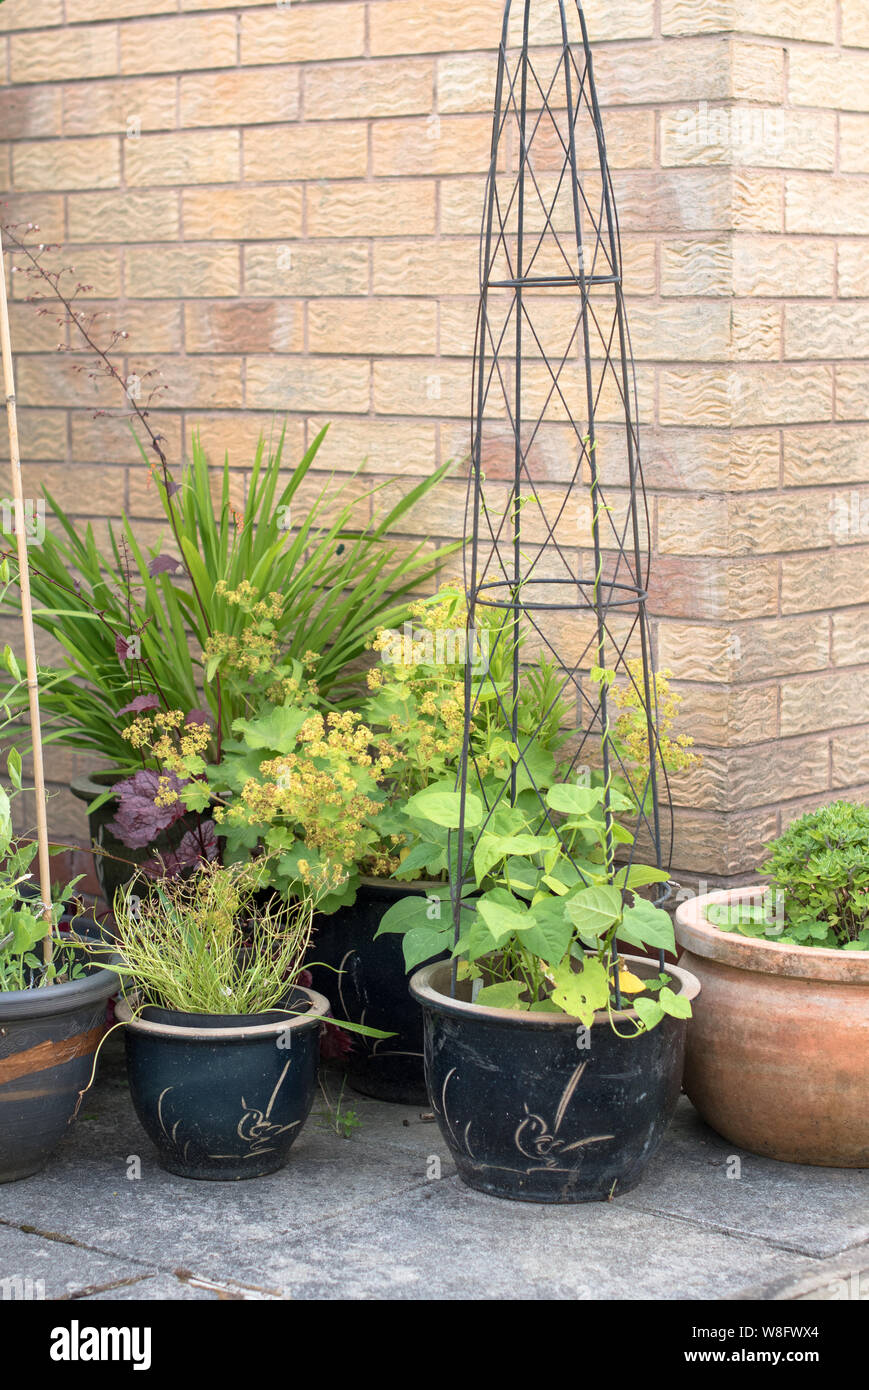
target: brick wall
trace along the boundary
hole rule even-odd
[[[677,866],[718,878],[748,870],[784,819],[835,794],[862,795],[869,786],[869,456],[869,13],[865,0],[589,0],[586,8],[620,211],[657,558],[653,600],[660,662],[673,668],[705,763],[677,783]],[[0,59],[9,83],[0,97],[0,172],[14,218],[35,220],[129,334],[129,370],[158,367],[167,387],[161,424],[176,458],[193,427],[243,475],[258,433],[286,416],[293,454],[331,419],[322,465],[345,473],[367,456],[372,477],[425,473],[438,461],[466,454],[479,227],[502,0],[292,0],[291,4],[202,0],[8,0],[0,6]],[[78,515],[99,518],[127,509],[148,536],[154,505],[122,426],[94,417],[69,360],[55,357],[55,327],[16,304],[14,318],[26,467]],[[414,524],[418,535],[457,535],[465,488],[457,478],[425,505]],[[81,827],[80,813],[62,796],[55,805],[58,834]],[[535,40],[552,40],[545,3],[535,0]],[[62,782],[73,762],[56,760],[53,775]]]

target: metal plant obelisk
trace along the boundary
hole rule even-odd
[[[459,784],[463,808],[469,790],[484,797],[487,822],[471,831],[461,819],[452,891],[457,937],[460,895],[472,882],[473,849],[500,800],[515,801],[519,773],[539,793],[541,826],[551,818],[526,757],[534,738],[519,735],[518,698],[523,678],[520,633],[530,654],[542,649],[558,664],[562,693],[575,699],[577,718],[571,758],[560,771],[562,779],[595,777],[603,788],[607,873],[614,874],[620,839],[614,806],[614,781],[628,785],[637,810],[631,832],[662,865],[661,778],[647,602],[651,537],[641,469],[637,393],[624,298],[619,228],[585,18],[578,0],[506,0],[498,62],[490,165],[486,190],[480,257],[481,280],[473,393],[472,449],[466,518],[465,584],[472,632],[482,608],[502,614],[495,638],[512,646],[512,690],[495,689],[491,674],[476,678],[468,666],[465,683],[465,740]],[[519,754],[497,798],[485,794],[471,748],[470,727],[481,700],[498,700]],[[645,753],[642,779],[614,733],[611,689],[616,682],[635,691]]]

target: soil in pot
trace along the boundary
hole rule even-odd
[[[26,991],[0,992],[0,1183],[31,1176],[44,1168],[64,1138],[76,1114],[81,1094],[91,1080],[95,1054],[106,1028],[106,1001],[119,990],[116,973],[93,967],[82,979]],[[77,935],[100,939],[99,928],[94,924],[90,931],[77,924]]]
[[[250,1017],[189,1014],[150,1008],[134,1019],[126,1002],[118,1006],[117,1017],[126,1023],[125,1040],[131,1097],[140,1121],[156,1147],[159,1163],[168,1171],[187,1178],[233,1181],[269,1174],[283,1167],[310,1111],[316,1089],[321,1023],[330,1006],[326,998],[312,991],[296,987],[284,1002],[291,1015],[279,1010]]]
[[[636,1188],[662,1140],[680,1095],[685,1039],[685,1021],[667,1016],[655,1029],[638,1037],[619,1038],[605,1013],[597,1015],[591,1029],[563,1015],[496,1010],[470,1003],[470,985],[458,985],[459,998],[450,999],[450,966],[437,963],[414,974],[410,987],[425,1016],[425,1067],[431,1106],[463,1181],[481,1192],[516,1200],[552,1204],[608,1200]],[[685,971],[668,966],[689,1001],[699,993],[699,983]],[[657,974],[657,965],[629,955],[623,959],[638,974]],[[630,1014],[614,1015],[619,1030],[627,1033]]]
[[[681,904],[676,915],[676,938],[683,951],[681,963],[701,980],[702,992],[688,1029],[684,1088],[705,1121],[728,1141],[750,1152],[787,1162],[850,1168],[869,1167],[869,952],[808,947],[749,937],[721,929],[705,917],[710,904],[760,898],[765,889],[757,886],[705,895]]]
[[[315,934],[308,960],[314,987],[334,999],[333,1016],[395,1034],[391,1037],[377,1040],[354,1034],[346,1062],[348,1081],[356,1092],[389,1102],[423,1106],[427,1102],[423,1057],[423,1018],[419,1004],[410,996],[401,935],[390,934],[374,939],[384,913],[397,899],[410,893],[425,896],[425,886],[367,879],[361,884],[355,904],[328,917],[315,918]]]

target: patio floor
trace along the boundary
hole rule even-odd
[[[47,1299],[584,1299],[869,1299],[869,1180],[866,1172],[796,1167],[741,1154],[707,1128],[684,1098],[665,1142],[640,1188],[613,1203],[556,1208],[506,1202],[474,1193],[459,1182],[436,1127],[416,1109],[386,1105],[347,1093],[343,1102],[363,1122],[349,1141],[335,1133],[322,1101],[316,1107],[284,1170],[274,1176],[239,1184],[198,1183],[170,1176],[160,1168],[128,1100],[121,1042],[113,1038],[104,1050],[98,1080],[65,1147],[43,1175],[0,1187],[0,1276],[43,1280]],[[141,1179],[128,1179],[129,1157],[141,1157]]]

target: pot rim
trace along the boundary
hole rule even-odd
[[[0,1022],[52,1017],[63,1013],[75,1011],[92,1003],[96,1004],[102,1000],[107,1000],[121,989],[120,977],[113,971],[99,968],[84,978],[33,990],[0,992]],[[111,963],[122,964],[120,956],[113,954]]]
[[[451,961],[433,963],[417,971],[411,978],[409,987],[412,995],[420,1004],[434,1006],[441,1012],[478,1020],[489,1019],[494,1022],[548,1030],[569,1027],[583,1026],[580,1019],[565,1014],[532,1013],[516,1010],[500,1009],[451,998],[433,986],[433,977],[440,972],[448,972],[451,968]],[[667,963],[666,972],[678,979],[681,985],[679,996],[691,1002],[700,994],[701,982],[687,970]],[[611,1020],[638,1021],[639,1017],[634,1009],[609,1012],[601,1009],[595,1013],[593,1026],[609,1026]],[[632,964],[655,965],[649,958],[623,954],[619,960]]]
[[[440,884],[441,880],[415,880],[407,882],[398,881],[391,876],[384,876],[362,875],[360,879],[360,886],[383,888],[388,887],[409,893],[427,893],[432,886]]]
[[[722,929],[707,919],[706,910],[709,906],[754,897],[768,889],[768,884],[759,883],[735,889],[721,889],[680,903],[675,915],[675,931],[678,944],[686,951],[731,967],[770,975],[856,985],[869,983],[869,951],[856,952],[833,948],[804,946],[761,938],[748,937]]]
[[[69,784],[71,792],[81,800],[91,801],[97,796],[108,790],[114,782],[124,780],[124,773],[119,769],[104,768],[106,769],[95,769],[88,773],[81,773],[72,778]],[[112,778],[112,782],[98,782],[96,778]]]
[[[322,1022],[329,1013],[331,1005],[323,995],[302,986],[293,986],[310,1000],[312,1007],[308,1013],[272,1023],[213,1029],[161,1023],[134,1017],[127,998],[120,999],[115,1008],[116,1018],[134,1032],[152,1036],[186,1041],[235,1042],[244,1040],[259,1041],[269,1037],[278,1037],[290,1030],[302,1031]]]

